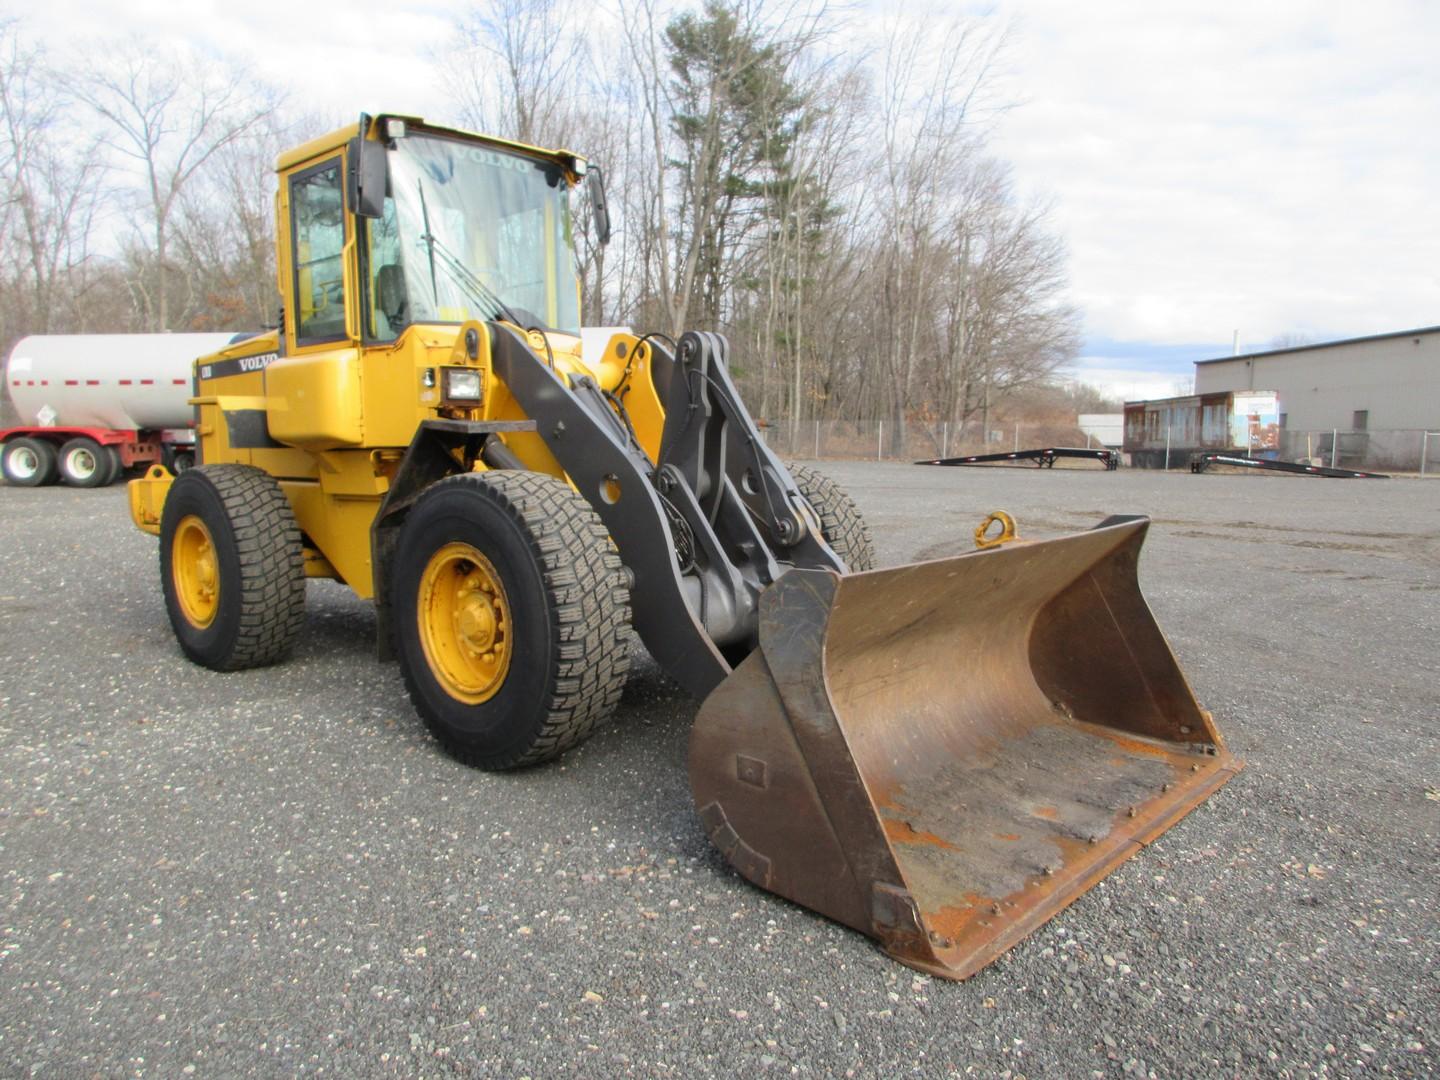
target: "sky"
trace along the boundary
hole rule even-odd
[[[967,10],[1011,27],[996,89],[1012,105],[995,122],[992,149],[1013,164],[1020,190],[1053,204],[1051,221],[1070,253],[1070,299],[1085,315],[1085,347],[1069,374],[1126,398],[1172,395],[1193,375],[1192,361],[1229,354],[1237,332],[1241,351],[1264,349],[1280,334],[1327,340],[1440,324],[1440,70],[1433,57],[1440,38],[1440,2],[1420,0],[987,0],[982,7],[965,0]],[[458,5],[353,0],[343,5],[309,4],[298,21],[293,0],[96,2],[92,0],[49,0],[22,12],[31,28],[61,56],[91,35],[135,34],[229,53],[337,125],[363,110],[409,112],[444,121],[452,108],[430,58],[444,51]],[[857,0],[857,27],[866,27],[865,8],[890,9],[878,0]]]
[[[1241,351],[1260,350],[1284,333],[1328,340],[1440,324],[1440,66],[1440,5],[1430,0],[1253,0],[1244,4],[1219,0],[1005,0],[998,10],[1014,21],[1007,76],[1020,102],[999,124],[996,146],[1028,191],[1054,200],[1054,222],[1069,244],[1072,298],[1086,315],[1087,344],[1075,374],[1133,397],[1167,393],[1193,372],[1190,361],[1229,354],[1237,330]]]

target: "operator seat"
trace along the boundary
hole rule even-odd
[[[408,289],[402,265],[394,264],[387,264],[379,267],[376,278],[377,304],[386,317],[391,330],[397,332],[409,322],[409,310]]]

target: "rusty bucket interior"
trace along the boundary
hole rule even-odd
[[[748,880],[873,936],[898,960],[948,978],[966,978],[1035,929],[1225,783],[1240,768],[1195,698],[1139,590],[1135,567],[1148,524],[1146,518],[1111,518],[1088,532],[1035,543],[1011,544],[950,559],[841,577],[818,571],[791,571],[762,596],[760,645],[704,703],[691,736],[690,771],[697,809],[712,840]]]

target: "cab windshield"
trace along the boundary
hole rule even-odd
[[[525,326],[579,334],[578,288],[572,253],[569,187],[561,165],[486,146],[436,136],[413,134],[398,140],[389,154],[389,185],[382,218],[368,220],[368,274],[367,335],[371,340],[392,341],[408,324],[420,322],[457,323],[470,319],[515,318]]]

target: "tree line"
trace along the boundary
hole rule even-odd
[[[858,34],[857,16],[798,0],[711,0],[677,5],[655,0],[619,0],[609,17],[578,0],[487,0],[456,12],[456,39],[433,57],[454,110],[436,121],[584,154],[604,168],[614,232],[607,248],[594,245],[584,198],[575,200],[585,322],[664,331],[719,330],[731,337],[733,370],[754,413],[774,423],[883,418],[898,447],[908,425],[974,424],[1022,391],[1048,383],[1079,348],[1079,315],[1064,302],[1065,253],[1042,204],[1020,197],[1008,166],[989,150],[991,128],[1005,106],[996,74],[1006,37],[989,19],[941,15]],[[0,241],[0,346],[28,333],[251,329],[274,324],[273,163],[279,151],[333,126],[235,66],[134,41],[109,41],[88,73],[58,72],[20,21],[0,22]]]

